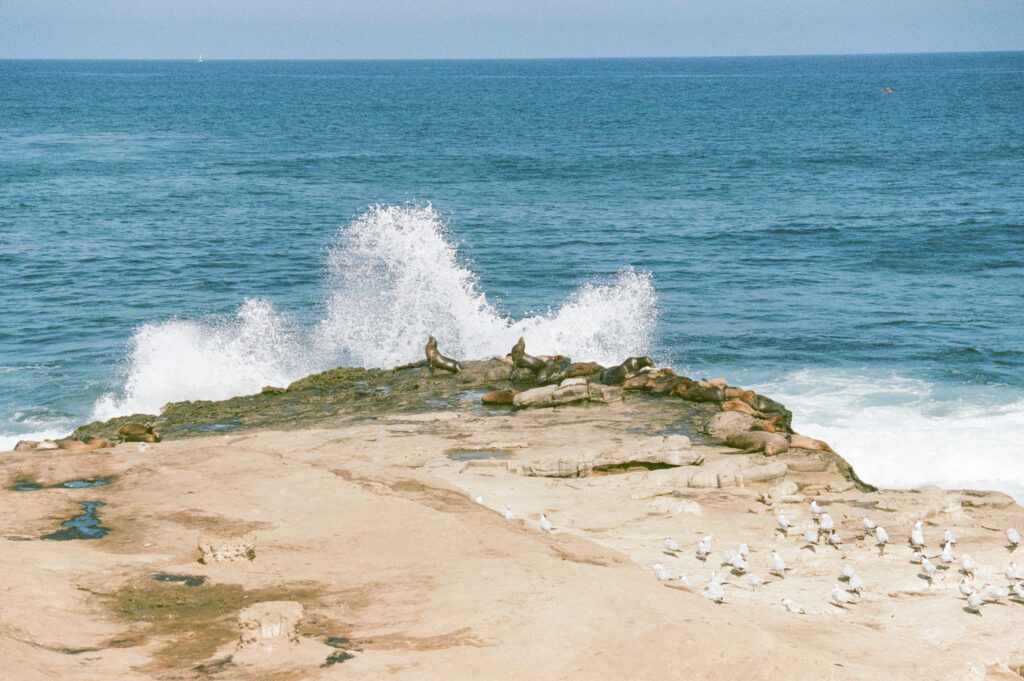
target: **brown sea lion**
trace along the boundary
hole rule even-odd
[[[565,356],[558,355],[550,358],[544,362],[544,367],[537,374],[537,383],[544,384],[559,383],[567,378],[570,372],[572,365],[571,361]]]
[[[790,445],[786,437],[780,434],[761,431],[750,431],[730,436],[726,441],[728,446],[744,450],[744,453],[751,453],[763,451],[766,456],[772,456],[787,451]]]
[[[539,358],[526,354],[524,337],[520,337],[511,350],[511,355],[514,367],[527,369],[535,373],[541,371],[545,366],[545,362]]]
[[[640,375],[632,376],[622,382],[622,389],[630,391],[645,391],[649,389],[651,384],[651,380],[647,374],[641,374]]]
[[[11,451],[31,451],[36,449],[41,442],[35,441],[31,441],[23,440],[17,442],[13,450]]]
[[[728,387],[728,383],[726,379],[721,377],[708,380],[709,385],[713,387],[718,387],[724,389]]]
[[[765,418],[764,414],[754,409],[747,403],[737,399],[732,399],[722,402],[721,407],[722,411],[734,411],[751,415],[757,418]]]
[[[726,397],[731,398],[740,398],[746,391],[740,387],[731,386],[724,388]]]
[[[151,426],[146,426],[136,422],[130,422],[121,426],[117,431],[125,442],[147,442],[149,443],[160,442],[162,438]]]
[[[489,392],[481,396],[481,403],[491,405],[509,405],[513,404],[513,398],[518,392],[510,387],[502,390]]]
[[[428,366],[432,374],[435,367],[452,373],[456,373],[462,370],[462,365],[457,361],[443,355],[438,351],[436,338],[429,334],[425,350]]]
[[[595,362],[588,362],[584,363],[574,363],[571,365],[568,377],[570,378],[577,377],[584,377],[603,372],[606,368]]]
[[[601,383],[608,385],[621,385],[630,373],[634,373],[643,368],[653,366],[653,360],[645,356],[629,357],[620,365],[606,369],[602,374]]]
[[[684,390],[676,390],[674,394],[679,397],[685,400],[695,402],[721,403],[725,400],[724,389],[713,387],[702,387],[695,384]]]
[[[106,438],[94,437],[89,437],[84,440],[68,439],[58,441],[58,448],[63,450],[76,451],[86,451],[110,447],[111,443]]]
[[[684,382],[683,377],[672,375],[671,376],[661,377],[656,379],[652,379],[650,383],[650,393],[657,395],[670,395],[678,386]]]
[[[834,451],[828,444],[823,441],[815,439],[795,433],[790,436],[790,447],[794,448],[798,448],[816,451],[825,451],[834,453]]]

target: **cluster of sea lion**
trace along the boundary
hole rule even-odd
[[[655,395],[676,397],[693,402],[718,404],[723,412],[740,412],[755,419],[751,431],[732,435],[726,440],[729,445],[748,452],[761,452],[771,456],[786,451],[790,446],[822,451],[833,451],[826,443],[792,432],[792,412],[778,402],[751,390],[729,385],[725,379],[697,380],[677,374],[670,368],[655,369],[653,359],[644,356],[630,357],[619,365],[607,368],[593,362],[577,363],[562,355],[537,357],[528,354],[524,337],[520,337],[505,360],[513,365],[511,377],[513,383],[526,381],[542,385],[557,384],[568,378],[583,377],[591,382],[620,386],[627,391],[647,392]],[[455,373],[461,369],[459,362],[439,354],[435,338],[430,335],[426,350],[428,366],[439,368]],[[487,404],[511,404],[516,392],[512,387],[483,395],[482,401]]]
[[[13,451],[38,451],[53,450],[86,451],[109,448],[117,444],[104,437],[87,437],[82,439],[66,438],[55,440],[50,439],[39,441],[21,440],[16,445]],[[138,423],[130,422],[121,426],[118,431],[121,442],[134,442],[153,443],[160,442],[162,438],[152,427]]]

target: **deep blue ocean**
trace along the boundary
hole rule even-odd
[[[976,486],[1002,489],[1024,499],[1024,52],[975,54],[626,60],[291,62],[0,61],[0,449],[24,437],[67,434],[77,422],[158,409],[167,401],[246,394],[339,364],[389,366],[420,358],[426,335],[433,332],[445,353],[471,359],[504,354],[522,332],[529,351],[611,363],[645,353],[695,378],[721,376],[769,394],[792,409],[797,430],[828,441],[874,484]]]

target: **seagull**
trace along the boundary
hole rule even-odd
[[[828,543],[836,548],[843,543],[841,537],[836,533],[831,533],[828,538]]]
[[[787,611],[794,614],[805,614],[805,612],[800,606],[790,599],[785,598],[781,601]]]
[[[737,553],[733,557],[731,563],[732,567],[736,570],[743,572],[747,571],[748,566],[747,562],[744,560],[743,556]]]
[[[844,565],[841,570],[839,577],[840,581],[848,581],[855,575],[855,571],[853,567],[849,565]]]
[[[781,557],[776,551],[771,551],[771,571],[783,577],[786,570],[788,569],[785,563]]]
[[[709,581],[706,587],[702,593],[703,596],[717,603],[720,603],[724,600],[725,594],[724,584]]]
[[[921,563],[921,569],[923,574],[927,577],[929,584],[932,584],[934,578],[937,570],[936,566],[928,559],[922,556]]]
[[[1015,549],[1020,543],[1020,536],[1017,530],[1013,528],[1009,528],[1005,530],[1005,534],[1008,542],[1011,549]]]
[[[834,531],[834,522],[828,513],[822,513],[819,520],[820,524],[820,532],[830,532]]]
[[[983,587],[983,591],[984,595],[988,600],[997,601],[1001,599],[1009,597],[1009,591],[1007,588],[990,584],[985,584]]]
[[[476,503],[481,504],[481,505],[484,503],[483,498],[482,496],[477,496],[475,499]]]
[[[972,578],[978,567],[978,563],[968,554],[964,554],[961,558],[961,571],[972,576]]]
[[[685,573],[681,573],[677,580],[685,586],[692,588],[693,584],[689,578]]]
[[[666,551],[673,554],[679,551],[680,547],[678,543],[670,537],[667,537],[664,544]]]
[[[968,577],[965,575],[958,584],[958,587],[961,594],[966,597],[969,597],[975,590]]]
[[[1011,562],[1009,566],[1005,570],[1004,574],[1007,580],[1013,583],[1021,579],[1021,575],[1017,572],[1017,568],[1015,562]]]
[[[735,550],[730,549],[724,552],[720,565],[723,566],[727,565],[731,565],[734,559],[738,555]]]
[[[138,443],[137,445],[137,449],[140,453],[143,452],[147,451],[153,447],[149,444],[145,443]]]
[[[867,533],[873,532],[877,526],[875,522],[870,519],[865,515],[862,520],[862,526]]]
[[[803,537],[806,544],[810,545],[814,545],[818,543],[819,538],[819,534],[814,529],[810,529],[805,532]]]
[[[943,536],[943,544],[955,544],[956,540],[951,530],[945,529]]]
[[[952,548],[952,543],[947,542],[944,546],[940,559],[943,565],[947,565],[951,563],[955,558]]]
[[[722,584],[722,578],[717,570],[712,570],[711,574],[710,574],[708,579],[709,583],[712,582],[719,584]]]
[[[696,550],[696,555],[699,560],[704,561],[710,552],[710,540],[706,537],[699,540]]]
[[[550,533],[553,529],[551,522],[546,518],[545,514],[541,514],[539,524],[540,529],[545,532],[549,532]]]
[[[673,578],[668,570],[660,563],[655,563],[652,567],[659,581],[671,581]]]
[[[737,554],[746,559],[749,555],[749,546],[745,543],[741,543],[737,550]]]
[[[972,592],[968,595],[967,599],[967,603],[969,608],[978,612],[983,602],[981,595],[977,590],[972,590]]]
[[[746,575],[746,583],[751,586],[752,589],[756,591],[757,589],[765,584],[764,580],[760,577],[751,573]]]
[[[909,541],[912,547],[917,548],[924,548],[923,525],[921,520],[916,521],[910,535]]]
[[[504,516],[506,520],[511,520],[514,518],[514,514],[510,505],[505,505]]]
[[[875,536],[877,541],[880,548],[880,554],[884,549],[885,545],[888,543],[889,539],[888,535],[886,531],[883,527],[880,526],[875,529]]]
[[[1024,600],[1024,586],[1021,582],[1017,582],[1013,584],[1012,591],[1015,597],[1019,600]]]
[[[812,516],[815,520],[819,519],[823,512],[820,506],[818,505],[816,500],[812,500],[809,509]]]
[[[788,530],[792,523],[780,512],[777,518],[778,527],[784,535],[788,535]]]
[[[833,587],[831,593],[831,598],[833,602],[841,607],[845,607],[845,605],[853,602],[853,597],[841,589],[839,584],[837,582]]]
[[[856,593],[859,595],[864,588],[864,583],[862,579],[859,575],[855,574],[849,579],[848,590]]]

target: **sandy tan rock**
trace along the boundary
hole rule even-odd
[[[250,535],[231,537],[221,537],[201,535],[197,542],[199,554],[199,562],[205,564],[240,561],[253,561],[256,556],[256,536]]]
[[[606,403],[620,402],[623,398],[623,389],[618,386],[613,386],[596,383],[590,383],[588,386],[590,400],[595,402]]]
[[[241,631],[238,647],[245,648],[258,646],[268,648],[298,643],[297,626],[303,615],[303,608],[300,603],[293,601],[273,601],[253,604],[238,613],[238,624]]]
[[[714,415],[708,422],[705,428],[706,432],[713,437],[720,440],[725,440],[731,436],[749,431],[756,423],[755,419],[750,415],[734,411],[726,411]]]

